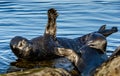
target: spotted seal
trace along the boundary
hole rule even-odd
[[[80,53],[81,54],[75,53],[77,52],[71,49],[61,48],[56,48],[56,54],[60,56],[63,56],[70,60],[75,66],[81,74],[83,76],[90,76],[93,71],[94,70],[104,62],[108,59],[106,53],[105,53],[107,42],[106,38],[102,35],[99,33],[91,33],[89,37],[88,41],[85,45],[80,48],[82,49],[79,49]]]
[[[49,58],[49,59],[53,57],[57,57],[56,56],[54,53],[54,47],[56,47],[57,46],[55,38],[56,38],[56,20],[58,15],[57,11],[53,8],[52,8],[48,10],[48,21],[45,31],[44,35],[42,36],[37,37],[30,40],[27,39],[23,37],[19,36],[17,36],[13,38],[12,39],[10,43],[10,46],[14,54],[19,58],[25,59],[28,60],[40,60]]]

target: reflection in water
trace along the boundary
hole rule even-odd
[[[104,0],[94,1],[96,0],[90,1],[86,0],[82,1],[78,1],[78,0],[73,2],[72,0],[62,0],[58,1],[48,0],[26,0],[28,1],[22,0],[0,0],[0,36],[1,34],[0,41],[0,73],[5,73],[7,68],[9,68],[10,62],[12,62],[16,60],[16,58],[9,48],[9,43],[10,39],[17,35],[26,37],[26,38],[30,39],[43,34],[47,20],[47,16],[46,13],[49,8],[55,8],[58,10],[59,14],[59,16],[57,20],[57,27],[58,25],[57,35],[62,37],[73,38],[81,36],[90,32],[96,31],[101,25],[105,24],[109,25],[106,27],[117,26],[119,30],[120,26],[119,27],[120,22],[120,1],[118,0]],[[108,46],[107,50],[109,51],[108,54],[109,55],[111,54],[111,50],[112,51],[118,46],[119,46],[120,41],[119,39],[120,33],[118,32],[109,37],[108,39],[107,37],[108,42]]]

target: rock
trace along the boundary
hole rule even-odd
[[[45,68],[33,69],[21,72],[14,72],[0,75],[1,76],[73,76],[65,70],[61,68],[49,68],[47,67]]]
[[[94,76],[120,76],[120,47],[118,47],[114,52],[109,59],[98,68],[96,70],[94,73]]]
[[[68,59],[61,57],[63,58],[58,58],[49,60],[35,61],[34,62],[32,61],[23,60],[22,58],[22,60],[20,59],[16,61],[11,63],[11,66],[7,69],[7,73],[19,71],[22,71],[23,72],[27,70],[39,68],[43,68],[47,67],[52,68],[61,68],[68,71],[71,75],[72,73],[72,76],[78,76],[79,74],[79,73]]]

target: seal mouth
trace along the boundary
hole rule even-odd
[[[19,58],[25,58],[29,57],[32,51],[32,45],[30,43],[29,45],[22,48],[21,48],[14,46],[12,47],[11,45],[11,49],[13,49],[14,54]]]
[[[88,46],[92,48],[97,48],[96,43],[95,45],[94,41],[90,41],[87,43],[87,47]]]

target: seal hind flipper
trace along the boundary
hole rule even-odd
[[[99,29],[98,31],[104,31],[106,29],[106,25],[102,25]]]
[[[110,29],[105,29],[104,31],[102,27],[104,27],[104,24],[98,31],[98,33],[100,33],[106,37],[107,37],[112,34],[118,31],[118,28],[117,27],[113,27]]]
[[[110,29],[114,32],[117,32],[118,31],[117,27],[112,27],[112,29]]]
[[[56,20],[58,15],[57,10],[53,9],[55,8],[50,8],[52,9],[49,9],[47,13],[48,13],[48,21],[45,31],[44,35],[49,35],[53,37],[54,38],[56,38],[56,29],[57,31],[56,26]]]

